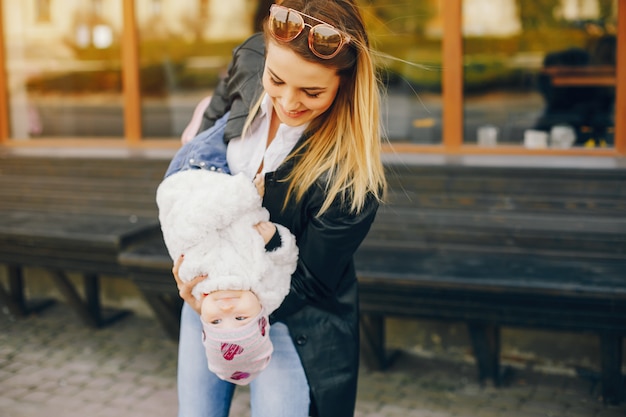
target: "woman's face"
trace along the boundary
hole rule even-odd
[[[335,69],[316,63],[306,61],[287,47],[281,46],[272,40],[268,42],[266,60],[263,77],[263,87],[272,100],[274,109],[281,122],[289,126],[295,127],[311,121],[328,110],[336,97],[340,82],[340,78]]]

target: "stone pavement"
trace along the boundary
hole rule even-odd
[[[171,417],[176,415],[177,406],[175,377],[176,343],[169,340],[154,319],[133,315],[104,329],[92,330],[83,325],[67,306],[59,303],[38,315],[15,321],[0,313],[0,417],[122,417]],[[626,417],[626,405],[606,407],[598,399],[598,387],[589,380],[578,377],[537,373],[516,368],[510,385],[505,388],[480,387],[476,382],[474,368],[470,363],[429,358],[403,352],[386,373],[361,370],[356,417],[536,417],[540,416],[595,417]],[[249,396],[246,388],[236,391],[231,417],[248,417],[247,403]]]

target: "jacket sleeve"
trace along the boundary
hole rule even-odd
[[[263,36],[261,33],[257,33],[246,40],[234,50],[232,59],[227,69],[227,75],[219,81],[211,100],[203,115],[200,131],[205,130],[211,126],[228,111],[230,111],[229,126],[225,134],[225,140],[240,135],[246,118],[254,101],[259,97],[262,90],[261,82],[264,64],[265,49]],[[233,120],[237,122],[231,124]]]
[[[292,275],[290,292],[282,304],[273,315],[273,319],[280,320],[294,313],[307,304],[331,311],[338,294],[344,286],[351,285],[354,278],[353,267],[353,255],[366,236],[374,220],[378,207],[378,202],[373,196],[368,199],[364,208],[358,213],[350,213],[338,202],[320,217],[314,217],[319,208],[317,204],[308,208],[309,220],[298,240],[299,256],[296,272]],[[319,189],[311,200],[317,202],[323,201],[323,190]]]

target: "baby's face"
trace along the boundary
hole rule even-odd
[[[261,305],[257,297],[250,291],[227,290],[213,292],[205,296],[202,302],[201,311],[202,318],[204,322],[218,328],[230,329],[240,327],[246,324],[257,316],[261,311]]]

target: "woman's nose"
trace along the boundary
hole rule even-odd
[[[283,95],[281,100],[281,104],[284,110],[287,111],[295,111],[298,109],[299,105],[298,99],[297,97],[297,93],[292,91],[285,91]]]

